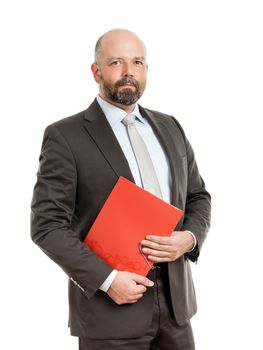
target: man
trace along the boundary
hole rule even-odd
[[[98,40],[95,50],[95,62],[91,67],[95,80],[99,85],[99,94],[86,111],[54,123],[46,129],[43,141],[37,182],[34,191],[32,206],[32,240],[65,271],[69,278],[69,303],[70,307],[69,324],[72,335],[79,337],[80,349],[131,349],[165,349],[194,350],[194,342],[189,319],[196,313],[196,302],[189,261],[196,261],[210,224],[210,197],[199,174],[192,149],[181,127],[173,117],[143,108],[136,103],[145,90],[147,72],[146,53],[144,44],[135,34],[127,30],[116,29],[106,33]],[[156,266],[146,277],[125,271],[115,271],[97,256],[82,242],[119,177],[123,176],[148,190],[152,191],[168,202],[185,211],[184,217],[170,237],[148,236],[141,242],[145,253]],[[110,221],[107,234],[111,234]],[[150,184],[146,183],[147,171]],[[140,153],[144,154],[141,161]]]

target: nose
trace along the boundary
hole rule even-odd
[[[134,77],[134,68],[132,64],[133,63],[127,62],[126,61],[123,65],[123,76],[126,77]]]

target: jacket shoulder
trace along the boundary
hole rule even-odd
[[[44,137],[57,138],[62,136],[64,139],[69,140],[73,139],[77,135],[79,135],[82,131],[83,127],[83,123],[86,111],[85,110],[73,115],[72,115],[56,121],[47,126],[44,131]]]
[[[58,120],[51,124],[47,126],[47,129],[54,128],[61,129],[73,127],[82,123],[85,115],[85,110],[71,116],[66,117]]]

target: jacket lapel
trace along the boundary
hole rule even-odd
[[[126,158],[111,127],[99,105],[95,99],[86,111],[84,119],[84,127],[98,147],[113,170],[117,176],[117,177],[122,176],[133,182],[135,182],[130,169]]]

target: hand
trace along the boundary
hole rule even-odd
[[[158,236],[154,236],[150,235],[146,237],[146,240],[143,240],[141,243],[143,247],[142,252],[147,255],[148,259],[156,263],[161,262],[169,262],[174,261],[190,250],[194,244],[194,240],[192,236],[189,232],[183,231],[174,231],[172,235],[164,237]]]
[[[143,295],[147,291],[147,287],[151,287],[155,284],[146,277],[137,274],[124,271],[119,271],[116,276],[107,292],[110,297],[119,305],[129,303],[129,304],[137,302]]]

